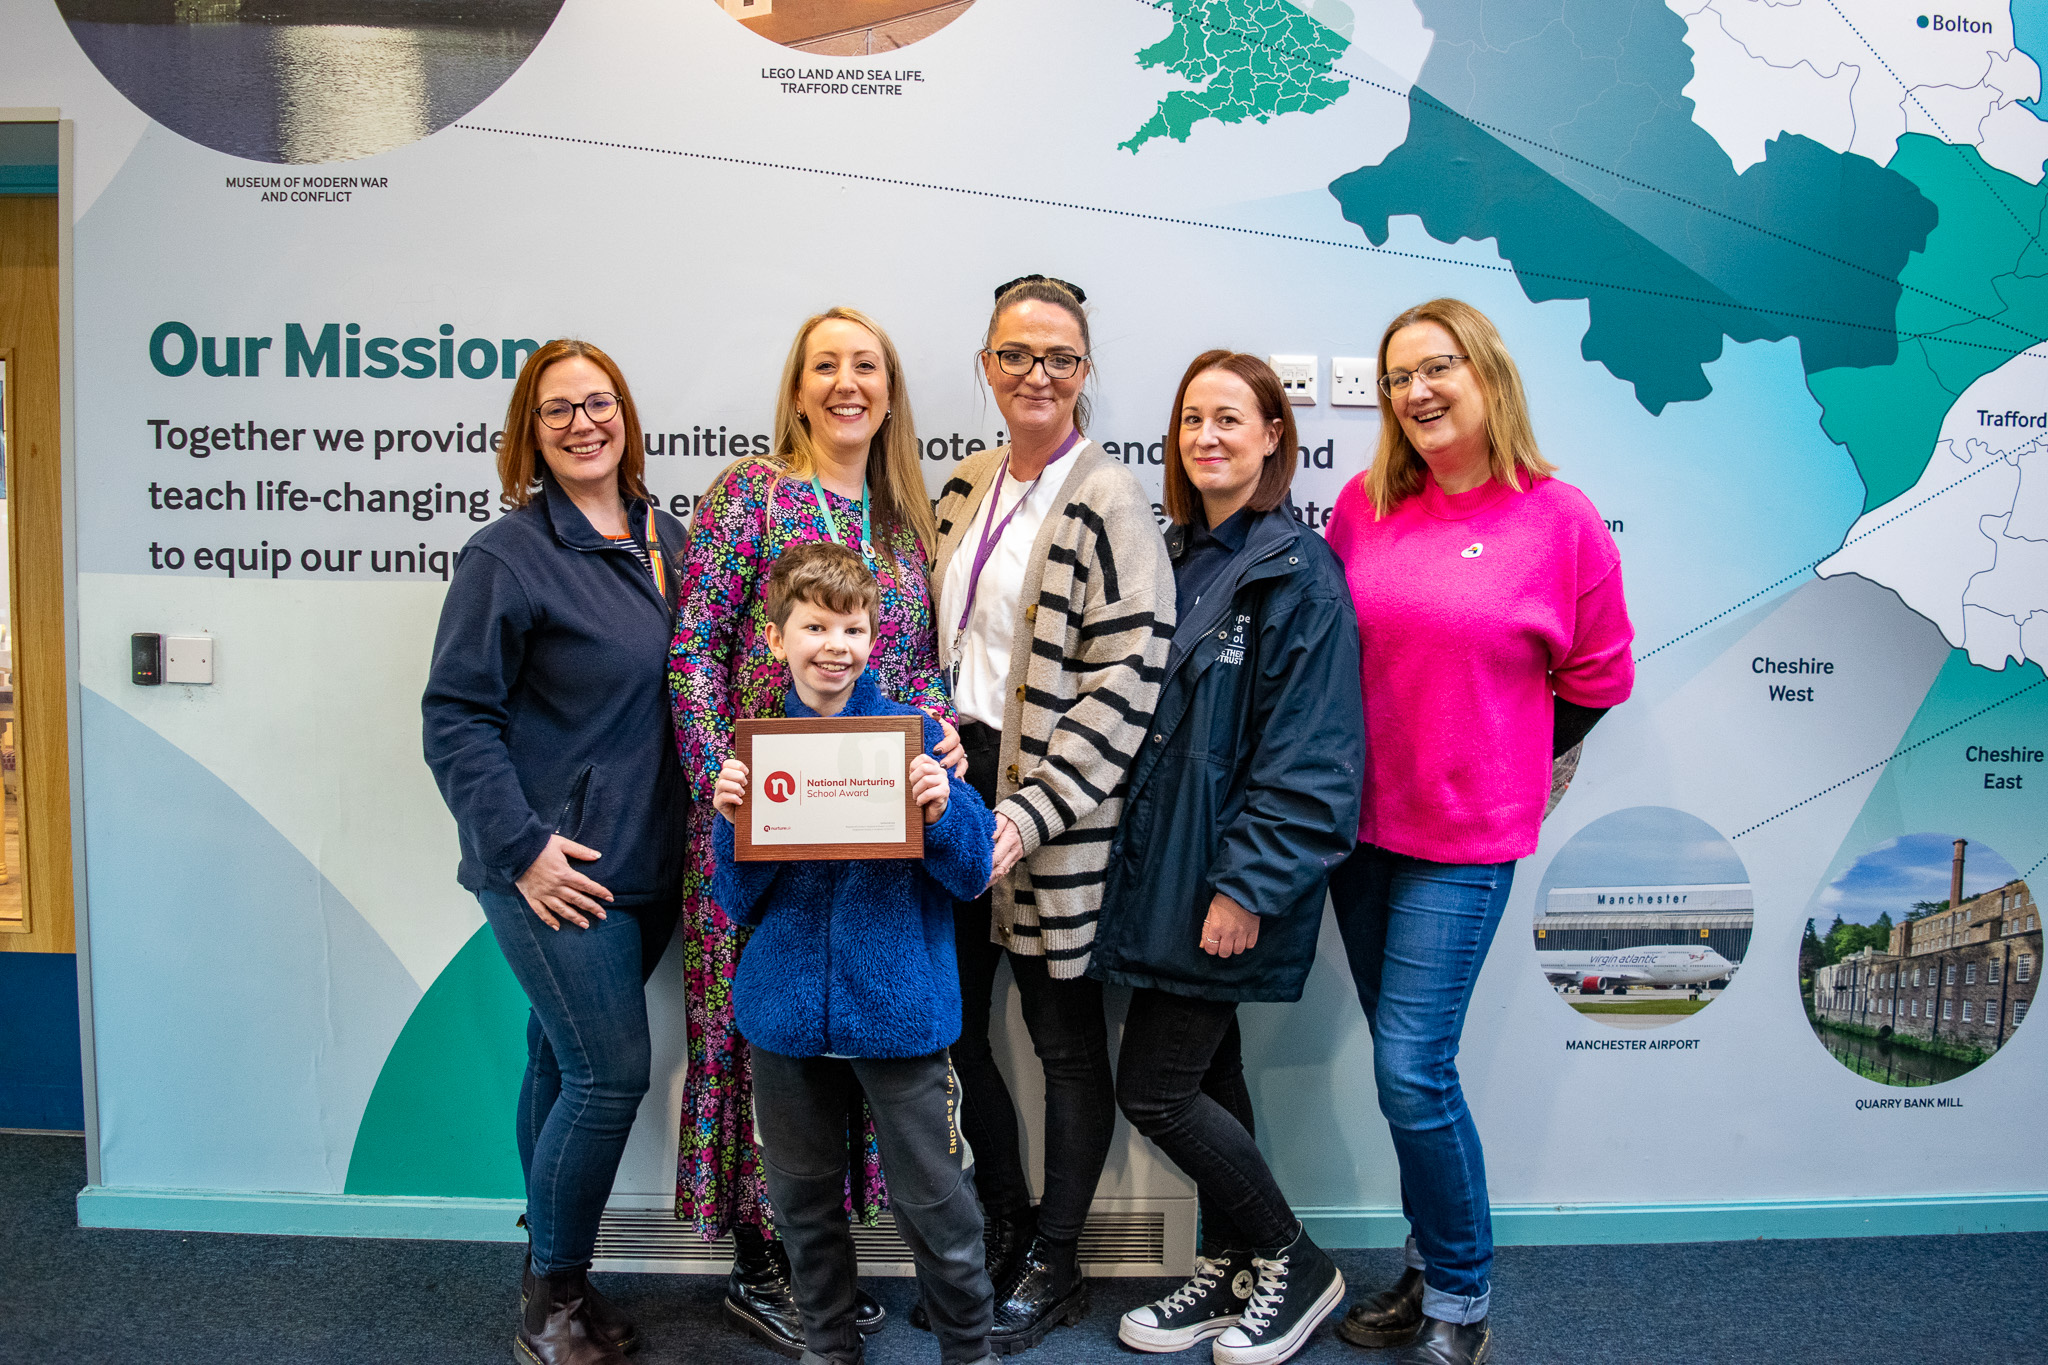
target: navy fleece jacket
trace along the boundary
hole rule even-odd
[[[993,820],[978,793],[949,772],[949,801],[941,820],[924,828],[924,860],[734,861],[734,828],[722,815],[716,820],[714,897],[729,917],[758,926],[743,951],[733,987],[738,1029],[749,1042],[782,1055],[902,1058],[926,1056],[958,1040],[962,1015],[953,933],[954,899],[971,900],[985,888],[991,871]],[[860,678],[841,716],[923,715],[917,708],[887,701],[869,677]],[[785,701],[789,718],[816,716],[792,688]],[[924,719],[925,752],[931,753],[944,732],[928,715]]]
[[[574,864],[612,892],[619,907],[671,901],[678,893],[683,866],[686,790],[676,752],[668,697],[667,654],[687,532],[675,518],[636,499],[628,505],[628,527],[644,543],[651,528],[666,565],[667,597],[632,551],[601,536],[548,474],[530,502],[478,531],[459,555],[441,613],[423,705],[424,754],[457,825],[461,848],[458,880],[467,890],[508,893],[555,833],[601,852],[599,861]]]

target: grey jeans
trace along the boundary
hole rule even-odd
[[[807,1346],[805,1361],[852,1365],[861,1359],[861,1340],[854,1322],[857,1256],[845,1205],[849,1147],[848,1121],[863,1093],[872,1112],[896,1225],[914,1254],[922,1294],[944,1365],[972,1365],[987,1358],[994,1299],[985,1264],[982,1219],[958,1126],[960,1091],[946,1052],[905,1059],[790,1058],[754,1046],[752,1050],[755,1116],[762,1143],[767,1190],[791,1265]]]

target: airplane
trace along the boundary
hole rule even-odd
[[[1599,951],[1550,950],[1536,952],[1542,972],[1554,983],[1577,984],[1582,993],[1596,994],[1610,988],[1619,995],[1631,985],[1660,986],[1696,986],[1730,977],[1738,965],[1712,949],[1652,945],[1630,949]]]

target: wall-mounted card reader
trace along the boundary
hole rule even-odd
[[[162,636],[157,633],[136,633],[131,636],[131,656],[132,680],[136,685],[155,686],[162,682]]]

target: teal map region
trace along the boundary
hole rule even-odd
[[[1938,208],[1940,223],[1899,277],[1908,288],[1897,313],[1902,344],[1894,362],[1875,367],[1834,369],[1809,374],[1809,388],[1824,409],[1823,429],[1849,450],[1866,484],[1866,512],[1911,489],[1927,466],[1947,412],[1972,382],[2048,336],[2048,252],[2041,246],[2041,231],[2048,223],[2048,185],[2032,185],[1983,163],[1975,147],[1955,146],[1918,133],[1903,136],[1889,168],[1909,180]],[[2043,387],[2048,389],[2048,362],[2042,362]]]
[[[1720,355],[1723,340],[1798,339],[1806,371],[1888,365],[1897,358],[1898,275],[1936,225],[1937,210],[1907,178],[1792,134],[1771,141],[1765,159],[1738,176],[1720,145],[1692,120],[1692,102],[1681,94],[1694,72],[1683,19],[1657,0],[1587,0],[1484,8],[1449,0],[1419,0],[1425,21],[1437,36],[1410,105],[1409,137],[1383,163],[1340,176],[1330,187],[1346,217],[1384,244],[1391,215],[1417,215],[1439,240],[1495,238],[1532,300],[1587,298],[1591,317],[1582,352],[1631,384],[1649,412],[1712,392],[1704,367]]]
[[[1175,21],[1168,37],[1137,53],[1141,67],[1166,69],[1201,88],[1169,92],[1148,121],[1119,148],[1135,152],[1155,136],[1186,142],[1196,124],[1209,118],[1226,123],[1267,120],[1289,112],[1313,113],[1333,103],[1349,91],[1348,81],[1330,78],[1330,68],[1349,46],[1349,40],[1289,0],[1168,0]],[[1313,7],[1322,19],[1348,29],[1351,11],[1336,0],[1323,0]]]
[[[2048,0],[2011,0],[2011,11],[2015,46],[2024,52],[2040,66],[2048,71]],[[2019,100],[2019,104],[2038,118],[2048,120],[2048,107],[2037,100]]]

